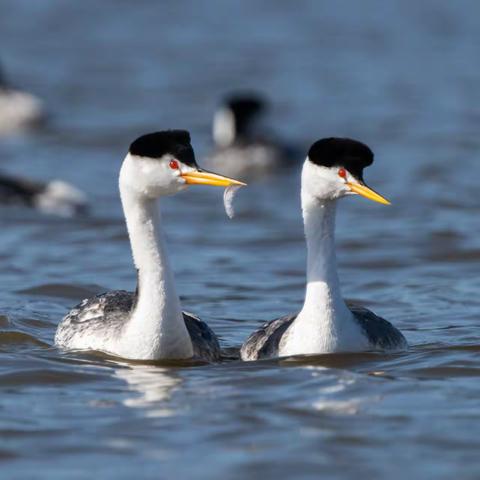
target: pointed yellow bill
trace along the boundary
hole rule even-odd
[[[244,186],[247,184],[240,181],[209,172],[201,171],[192,171],[179,175],[185,180],[187,184],[206,185],[223,187],[227,187],[233,185]]]
[[[355,183],[347,182],[347,186],[354,192],[366,198],[371,200],[385,205],[389,205],[392,204],[388,200],[365,185]]]

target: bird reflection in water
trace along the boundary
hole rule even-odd
[[[175,411],[170,404],[170,400],[173,394],[183,381],[172,369],[151,365],[140,364],[136,365],[130,365],[126,368],[117,369],[115,373],[117,377],[126,382],[130,393],[123,403],[127,407],[143,409],[147,417],[169,417],[175,415]]]

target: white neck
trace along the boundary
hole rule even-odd
[[[338,276],[335,249],[335,222],[336,200],[319,201],[312,197],[302,198],[302,207],[307,248],[307,282],[305,300],[303,310],[307,310],[312,313],[326,313],[333,314],[338,310],[345,308],[345,303],[341,295],[340,283]]]
[[[334,239],[336,200],[319,200],[307,192],[302,192],[302,207],[307,247],[307,284],[304,304],[301,311],[294,322],[287,338],[287,343],[280,354],[285,355],[334,352],[344,348],[349,349],[345,344],[350,336],[348,330],[355,326],[352,321],[352,315],[342,297],[337,270]]]
[[[120,174],[120,193],[132,250],[134,264],[138,271],[139,282],[137,302],[126,328],[123,347],[130,358],[145,359],[176,358],[190,358],[193,354],[192,343],[184,322],[179,299],[176,290],[173,276],[166,253],[165,242],[160,230],[160,217],[156,200],[148,198],[131,187],[128,182],[128,157]]]
[[[234,142],[237,135],[235,118],[231,110],[225,107],[220,109],[215,113],[213,123],[213,136],[215,144],[219,147],[227,147]]]

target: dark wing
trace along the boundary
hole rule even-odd
[[[347,305],[353,314],[355,319],[359,324],[367,337],[373,349],[384,350],[393,350],[406,348],[408,344],[403,334],[388,321],[378,316],[371,311],[347,301]]]
[[[259,329],[251,334],[242,346],[240,352],[242,360],[258,360],[264,358],[270,358],[278,356],[280,345],[284,335],[297,316],[297,314],[291,314],[266,323]]]
[[[136,297],[134,293],[121,290],[104,293],[84,300],[70,311],[64,318],[59,325],[55,337],[55,343],[58,345],[68,347],[74,339],[86,335],[90,335],[93,330],[95,335],[108,337],[118,335],[129,318],[129,314],[133,308]]]
[[[221,349],[217,337],[207,324],[191,313],[183,312],[183,315],[186,326],[191,339],[194,351],[194,356],[197,358],[212,361],[219,361],[221,358]]]
[[[18,203],[33,207],[35,196],[41,194],[45,189],[45,185],[39,182],[34,182],[5,175],[0,175],[0,203],[9,204]]]

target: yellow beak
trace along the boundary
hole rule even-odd
[[[244,186],[247,184],[240,181],[209,172],[201,171],[192,171],[180,175],[186,182],[187,184],[206,185],[223,187],[227,187],[233,185]]]
[[[385,205],[389,205],[391,204],[388,200],[365,185],[360,184],[356,183],[347,182],[347,186],[354,192],[366,198],[371,200]]]

